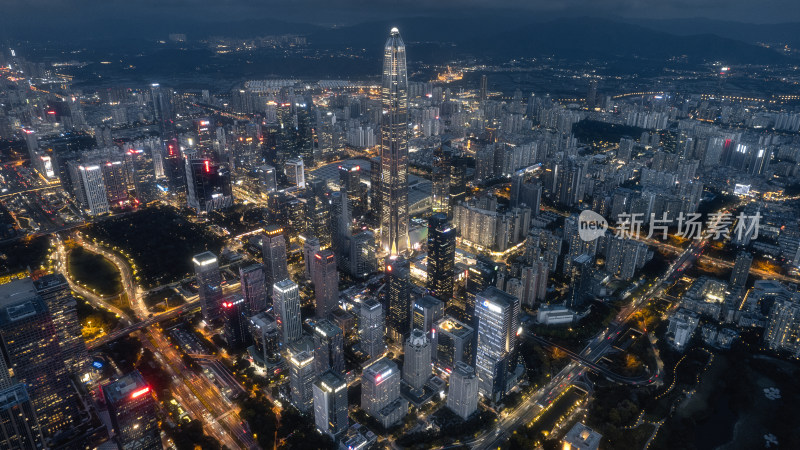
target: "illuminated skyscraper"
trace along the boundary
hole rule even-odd
[[[381,204],[382,199],[381,182],[381,160],[379,156],[377,156],[370,159],[370,179],[369,202],[369,209],[368,213],[372,223],[380,226],[380,216],[382,211]]]
[[[790,297],[786,296],[778,296],[771,308],[769,313],[767,326],[764,335],[764,342],[767,348],[774,350],[783,350],[788,352],[796,357],[800,357],[800,297],[797,293]]]
[[[318,320],[314,329],[313,337],[315,346],[314,351],[315,364],[317,372],[320,373],[330,369],[340,375],[344,375],[344,334],[342,330],[331,321],[327,319]]]
[[[402,375],[403,379],[411,388],[415,394],[422,394],[423,388],[432,375],[431,358],[432,345],[425,332],[419,329],[414,329],[404,345],[404,359]]]
[[[299,290],[298,285],[289,279],[285,279],[274,284],[273,291],[273,308],[277,325],[282,337],[282,343],[285,345],[295,342],[301,338],[302,334],[302,324],[300,306]]]
[[[87,349],[82,336],[81,327],[76,308],[76,301],[63,274],[50,274],[42,277],[34,282],[35,289],[46,303],[52,317],[56,330],[64,361],[70,371],[75,374],[81,376],[88,371],[88,358]]]
[[[72,429],[77,425],[79,418],[78,400],[75,392],[71,385],[58,340],[58,333],[44,300],[37,293],[31,279],[24,279],[0,285],[0,337],[2,341],[2,356],[9,364],[8,369],[12,371],[16,380],[26,384],[33,405],[45,436],[52,436],[58,432]]]
[[[337,260],[340,266],[344,267],[344,262],[347,258],[349,251],[349,247],[348,242],[351,237],[352,207],[344,190],[330,193],[330,230],[332,238],[332,246],[333,250],[336,254]]]
[[[476,296],[487,288],[496,284],[498,271],[498,266],[495,262],[488,258],[483,256],[477,256],[475,264],[468,267],[466,283],[466,296],[464,304],[460,312],[464,321],[472,327],[477,328],[476,309]]]
[[[243,297],[237,294],[224,299],[221,304],[221,312],[224,322],[223,336],[230,349],[236,350],[244,348],[251,344],[252,338],[248,326],[250,314],[248,305]]]
[[[412,309],[412,328],[422,330],[426,335],[430,335],[435,325],[444,315],[444,303],[431,295],[426,295],[414,301]]]
[[[196,133],[196,138],[195,147],[198,151],[199,155],[204,158],[211,158],[214,154],[214,125],[209,118],[194,119],[194,126]]]
[[[267,312],[262,312],[250,318],[249,322],[249,326],[256,352],[260,360],[259,363],[274,365],[280,361],[280,346],[281,338],[275,318]]]
[[[194,209],[198,214],[226,208],[233,204],[233,199],[230,170],[225,166],[207,159],[186,158],[186,164],[187,203],[189,207]]]
[[[170,190],[175,191],[182,190],[186,183],[186,176],[185,159],[180,150],[177,138],[169,139],[165,144],[165,151],[163,161],[163,169],[165,177],[168,179],[168,185]]]
[[[386,347],[384,339],[385,320],[382,304],[370,297],[361,304],[358,323],[359,329],[359,338],[362,351],[363,351],[373,358],[383,353]]]
[[[465,420],[467,420],[478,408],[478,379],[473,367],[463,362],[458,361],[449,379],[449,386],[446,403],[448,408]]]
[[[576,311],[580,311],[584,310],[590,294],[592,273],[592,258],[587,254],[582,254],[573,260],[571,279],[570,293],[565,305],[571,309]]]
[[[341,188],[347,195],[348,200],[351,205],[360,205],[361,201],[362,188],[361,181],[361,167],[355,163],[346,161],[339,166],[339,179]]]
[[[171,93],[166,89],[161,88],[159,84],[155,83],[151,85],[151,92],[154,114],[154,121],[158,124],[160,133],[163,140],[169,140],[174,137],[175,131],[172,108],[171,101]]]
[[[471,365],[473,359],[474,337],[474,330],[467,325],[451,317],[447,316],[437,322],[433,336],[433,353],[437,366],[444,370],[454,370],[456,362],[464,362]]]
[[[595,108],[597,99],[597,90],[598,84],[597,80],[592,79],[594,80],[590,80],[587,93],[586,101],[586,105],[589,110],[593,110]]]
[[[408,412],[408,402],[400,396],[400,379],[401,375],[396,364],[390,360],[382,358],[363,370],[362,378],[361,407],[365,412],[377,420],[386,428],[398,423]]]
[[[391,256],[386,259],[385,269],[386,277],[386,301],[384,302],[388,307],[388,315],[387,319],[388,331],[391,339],[401,343],[409,334],[411,327],[410,273],[409,262],[404,258],[395,256]]]
[[[124,202],[128,197],[128,180],[129,176],[126,172],[124,161],[116,157],[110,157],[100,164],[101,171],[107,197],[107,201],[112,205],[118,203]]]
[[[375,237],[372,231],[366,230],[356,234],[350,238],[349,265],[349,271],[352,276],[358,278],[366,278],[372,273],[377,272],[377,260],[375,247]]]
[[[312,279],[314,285],[314,289],[316,305],[316,318],[327,318],[333,310],[337,308],[339,295],[338,286],[339,281],[335,253],[330,250],[323,250],[316,253],[313,260]]]
[[[311,280],[314,267],[314,255],[321,250],[320,240],[314,236],[310,236],[306,238],[303,247],[304,269],[304,274],[307,279]]]
[[[119,448],[123,450],[161,450],[162,446],[156,411],[156,404],[151,392],[151,388],[147,385],[138,371],[134,371],[123,377],[102,387],[102,391],[106,401]]]
[[[284,171],[289,183],[302,189],[306,187],[304,164],[303,159],[299,158],[294,158],[287,161],[284,166]]]
[[[455,276],[454,272],[456,240],[456,230],[449,223],[445,214],[439,213],[433,215],[429,220],[428,233],[427,280],[427,287],[431,295],[444,302],[450,301],[453,295]]]
[[[408,249],[408,227],[409,223],[408,202],[408,87],[405,45],[397,28],[393,28],[384,48],[383,70],[381,96],[383,112],[381,122],[381,146],[380,150],[381,166],[380,188],[381,192],[381,248],[392,256]]]
[[[440,145],[434,150],[433,155],[432,190],[432,209],[434,213],[443,213],[448,217],[451,213],[450,190],[451,172],[451,159],[452,149],[446,145]]]
[[[327,248],[331,246],[331,216],[330,193],[324,180],[320,179],[312,179],[307,183],[309,187],[309,194],[306,206],[307,210],[308,233],[317,238],[319,248]]]
[[[287,247],[286,240],[283,234],[283,229],[278,226],[269,226],[266,230],[266,235],[262,237],[262,250],[264,262],[264,270],[267,289],[271,295],[274,284],[282,280],[289,278],[287,258]]]
[[[0,447],[5,449],[36,450],[45,448],[44,441],[36,414],[24,383],[19,383],[9,388],[0,390],[0,437],[2,441]]]
[[[263,265],[259,264],[252,264],[245,267],[240,267],[240,278],[241,292],[247,304],[250,315],[254,315],[267,309],[268,305],[267,287],[265,278]]]
[[[223,296],[222,285],[222,279],[217,258],[212,252],[205,252],[195,256],[193,259],[198,287],[198,294],[201,306],[203,317],[207,321],[219,318],[219,310]]]
[[[511,365],[515,358],[517,339],[517,333],[520,321],[520,305],[518,299],[492,286],[476,296],[476,314],[478,321],[478,328],[476,366],[480,393],[491,402],[499,402],[505,394]]]
[[[313,397],[315,421],[318,430],[323,433],[328,434],[331,438],[335,439],[340,436],[347,430],[349,422],[348,415],[347,384],[340,374],[332,370],[322,373],[317,381],[313,385]]]
[[[156,178],[156,174],[154,162],[154,156],[151,152],[147,152],[143,149],[137,149],[131,148],[125,152],[125,168],[133,187],[136,199],[143,204],[149,203],[157,198]],[[156,150],[160,153],[160,149]]]
[[[290,383],[292,403],[301,413],[307,413],[311,411],[313,407],[313,384],[317,373],[314,366],[314,357],[313,353],[306,351],[300,351],[299,353],[293,354],[289,357],[290,375]]]
[[[71,160],[68,164],[71,174],[75,196],[83,208],[89,215],[94,216],[109,212],[109,205],[101,166],[88,164],[85,165]]]
[[[259,180],[261,184],[261,193],[273,193],[277,191],[277,184],[276,171],[274,166],[268,165],[263,165],[256,168],[256,171],[259,177]]]

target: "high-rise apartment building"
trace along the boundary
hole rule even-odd
[[[576,311],[585,309],[591,289],[592,269],[592,257],[587,254],[582,254],[574,259],[571,269],[571,277],[570,292],[566,302],[566,306],[571,309]]]
[[[744,251],[740,251],[736,257],[733,269],[730,279],[731,286],[735,288],[742,288],[746,286],[749,273],[753,258],[751,253]]]
[[[792,354],[796,357],[800,357],[800,298],[797,293],[788,298],[784,296],[776,298],[769,314],[767,327],[764,333],[764,340],[767,347],[772,350],[783,350]]]

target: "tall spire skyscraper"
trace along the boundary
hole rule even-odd
[[[408,248],[408,226],[409,222],[408,189],[408,87],[405,45],[397,28],[393,28],[384,48],[384,53],[381,96],[382,106],[380,164],[381,222],[381,246],[384,251],[393,255],[403,252]]]

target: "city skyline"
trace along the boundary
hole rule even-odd
[[[31,449],[117,448],[126,449],[503,449],[532,448],[633,449],[798,447],[800,349],[800,45],[785,23],[767,27],[722,21],[741,14],[751,20],[795,16],[794,6],[734,1],[714,20],[678,19],[724,8],[718,4],[611,0],[591,5],[581,0],[561,4],[457,1],[360,4],[209,2],[117,5],[116,17],[103,21],[108,5],[98,6],[94,27],[69,33],[86,19],[63,15],[58,42],[25,37],[62,8],[45,0],[35,0],[29,12],[39,20],[24,33],[25,14],[0,47],[0,447]],[[121,21],[137,29],[124,39],[106,33]]]

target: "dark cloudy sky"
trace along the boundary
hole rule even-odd
[[[406,16],[476,14],[483,10],[521,10],[533,19],[540,18],[544,19],[567,16],[596,16],[635,19],[708,18],[718,20],[756,23],[800,22],[800,0],[492,0],[488,1],[466,0],[202,0],[0,0],[0,27],[6,28],[3,38],[14,37],[7,35],[22,32],[46,34],[50,30],[64,30],[74,26],[84,28],[93,24],[127,28],[132,35],[137,34],[137,21],[185,23],[229,21],[244,19],[272,19],[322,25],[344,25],[373,20],[398,18]]]

